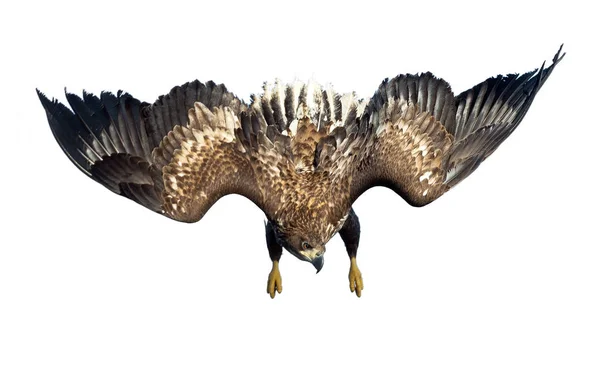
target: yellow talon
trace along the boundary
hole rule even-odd
[[[273,261],[273,266],[268,278],[267,292],[271,296],[269,297],[274,298],[276,294],[276,291],[281,294],[282,290],[282,281],[278,265],[278,261]]]
[[[350,287],[351,292],[355,292],[358,298],[361,296],[361,292],[364,288],[363,284],[362,275],[356,263],[356,257],[351,257],[351,263],[349,275]]]

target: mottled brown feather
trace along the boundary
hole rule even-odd
[[[315,241],[326,242],[341,228],[355,199],[371,187],[379,185],[391,187],[412,205],[421,206],[433,201],[465,178],[507,138],[522,120],[534,97],[562,57],[559,50],[549,68],[525,74],[493,77],[455,98],[448,83],[430,74],[404,75],[384,81],[370,100],[360,100],[353,94],[339,94],[314,82],[265,85],[261,95],[253,97],[248,107],[219,84],[194,82],[174,89],[151,106],[119,93],[117,97],[105,93],[101,100],[85,93],[83,98],[68,96],[75,113],[55,101],[50,101],[39,93],[52,129],[63,150],[82,171],[110,189],[170,218],[187,222],[198,221],[219,198],[234,193],[247,197],[263,210],[278,232],[313,237]]]

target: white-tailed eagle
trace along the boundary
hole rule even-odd
[[[218,199],[232,193],[243,195],[263,210],[267,218],[266,235],[268,249],[273,265],[266,288],[271,297],[283,290],[278,265],[283,247],[300,259],[312,263],[319,272],[324,264],[325,244],[339,231],[351,260],[349,279],[351,291],[360,297],[364,282],[355,261],[361,228],[351,205],[364,192],[374,186],[388,186],[413,206],[421,206],[432,202],[472,173],[519,125],[537,93],[562,57],[559,49],[549,67],[526,73],[492,77],[455,97],[448,83],[431,74],[403,75],[384,80],[370,99],[358,99],[355,94],[338,94],[329,86],[321,86],[315,83],[265,84],[263,92],[246,103],[220,85],[195,81],[174,88],[152,104],[141,102],[128,94],[103,92],[99,97],[85,92],[82,97],[66,93],[70,109],[38,92],[53,133],[64,152],[82,172],[111,190],[171,219],[186,222],[197,222]]]

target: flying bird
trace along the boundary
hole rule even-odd
[[[284,248],[299,259],[313,264],[318,273],[324,265],[325,245],[336,233],[340,234],[350,258],[349,289],[361,297],[364,282],[356,261],[360,235],[359,219],[351,206],[362,193],[377,185],[391,188],[411,205],[422,206],[432,202],[471,174],[515,129],[523,119],[535,96],[563,56],[560,47],[550,66],[522,74],[497,75],[456,96],[447,82],[429,73],[399,76],[383,81],[370,99],[360,99],[353,93],[339,94],[330,86],[322,86],[314,82],[266,83],[259,95],[253,95],[247,103],[233,94],[222,84],[194,81],[174,88],[151,104],[139,101],[125,92],[102,92],[99,97],[84,91],[82,97],[66,92],[69,108],[37,91],[52,131],[62,150],[81,171],[110,190],[169,218],[184,222],[198,222],[216,201],[227,194],[239,194],[253,201],[266,215],[266,242],[272,265],[266,286],[271,298],[282,291],[282,281],[278,265]]]

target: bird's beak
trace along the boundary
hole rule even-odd
[[[320,255],[315,257],[311,262],[316,269],[318,274],[320,272],[324,264],[324,255],[322,254]]]

